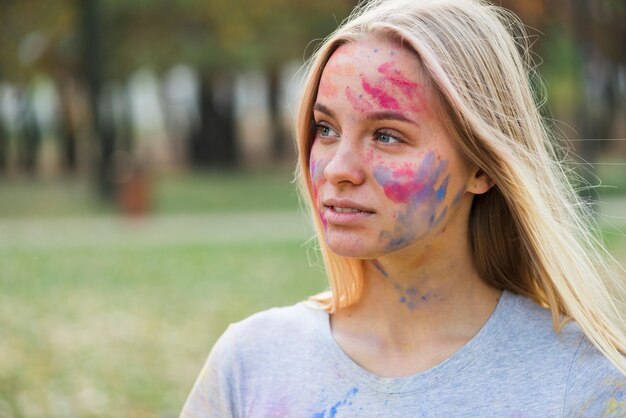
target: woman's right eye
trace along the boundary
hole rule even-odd
[[[316,124],[315,127],[316,136],[323,138],[339,137],[337,136],[339,136],[333,129],[328,126],[324,124]]]

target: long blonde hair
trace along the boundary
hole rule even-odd
[[[334,255],[325,244],[322,225],[315,206],[309,169],[312,111],[321,74],[327,61],[338,46],[374,34],[398,40],[407,48],[415,51],[432,89],[438,96],[452,135],[467,158],[490,177],[495,185],[489,192],[474,197],[470,215],[469,234],[473,259],[480,276],[491,286],[526,296],[551,309],[555,331],[559,331],[566,320],[574,319],[592,343],[622,371],[626,374],[626,327],[623,315],[626,290],[620,276],[624,271],[613,272],[606,261],[610,257],[594,234],[590,216],[568,179],[566,168],[560,160],[558,147],[540,115],[531,84],[534,76],[524,25],[510,12],[480,0],[373,0],[362,3],[340,27],[326,39],[311,60],[297,119],[298,177],[303,197],[310,207],[330,285],[330,292],[313,297],[329,311],[355,303],[359,299],[363,285],[363,261]]]

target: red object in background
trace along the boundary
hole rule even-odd
[[[151,208],[151,195],[149,182],[145,175],[135,173],[127,180],[119,185],[119,200],[120,208],[124,214],[135,216],[142,216],[149,212]]]

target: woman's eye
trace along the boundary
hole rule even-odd
[[[331,128],[326,125],[322,124],[317,124],[315,130],[316,128],[316,135],[320,136],[321,137],[338,137],[338,134]]]
[[[403,142],[400,139],[393,135],[389,133],[383,132],[377,132],[376,135],[376,139],[381,143],[388,144],[399,143]]]

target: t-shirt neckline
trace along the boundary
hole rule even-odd
[[[496,307],[489,318],[477,334],[447,359],[429,369],[410,376],[395,378],[389,378],[381,377],[361,367],[350,358],[337,343],[332,334],[329,314],[324,311],[316,311],[315,330],[318,342],[322,351],[344,377],[354,384],[384,393],[397,394],[411,392],[424,389],[438,384],[443,381],[447,382],[480,355],[489,346],[499,333],[507,327],[509,322],[514,316],[514,312],[520,298],[504,289]]]

